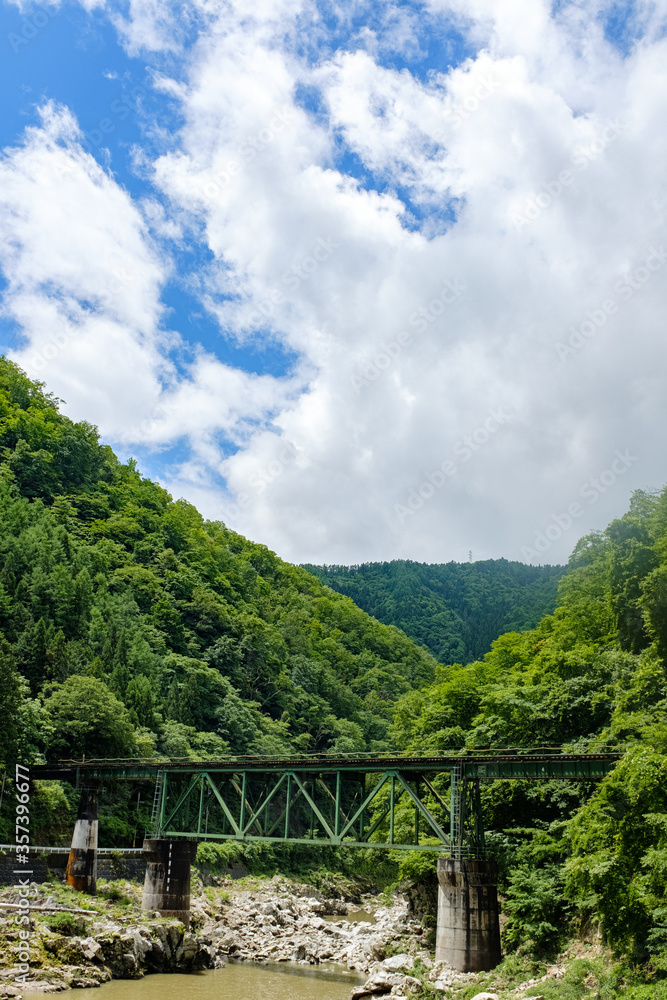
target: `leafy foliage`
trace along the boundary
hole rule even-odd
[[[436,660],[396,628],[380,624],[302,569],[284,563],[264,546],[252,543],[217,522],[208,522],[185,500],[174,500],[158,485],[140,476],[133,461],[122,464],[87,423],[74,423],[59,412],[57,401],[6,359],[0,359],[0,690],[6,722],[0,735],[0,763],[11,765],[19,752],[24,760],[164,754],[198,760],[230,754],[336,750],[342,752],[387,748],[393,703],[400,693],[434,680]],[[136,818],[121,795],[112,811],[116,841],[134,837]]]
[[[490,847],[499,863],[505,913],[504,946],[536,957],[554,955],[570,932],[599,926],[607,943],[636,963],[649,963],[654,970],[667,971],[667,661],[667,489],[660,496],[637,492],[626,515],[578,543],[559,587],[558,607],[529,632],[509,632],[496,639],[482,661],[438,667],[435,684],[404,694],[397,702],[391,734],[400,747],[415,753],[419,748],[568,747],[573,750],[620,749],[628,752],[610,775],[596,787],[568,782],[483,782],[482,797]]]
[[[492,641],[504,632],[532,628],[555,607],[558,583],[564,572],[563,566],[535,567],[501,559],[468,563],[426,564],[403,560],[354,566],[316,566],[308,564],[304,567],[333,589],[352,598],[357,605],[380,621],[398,626],[416,642],[426,646],[440,663],[468,662],[484,655],[490,648]]]
[[[90,676],[72,675],[62,684],[57,685],[44,704],[52,728],[46,739],[49,754],[53,757],[63,759],[78,759],[95,757],[120,758],[128,756],[135,747],[134,733],[127,710],[102,681]]]

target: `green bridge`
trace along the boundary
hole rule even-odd
[[[111,780],[155,780],[151,838],[229,840],[431,851],[455,858],[484,858],[485,850],[479,782],[497,779],[565,779],[592,782],[603,778],[621,758],[619,753],[562,753],[557,750],[509,750],[459,755],[400,756],[383,754],[327,755],[280,757],[244,757],[200,763],[178,760],[66,761],[32,768],[34,777],[62,779],[85,787]]]
[[[497,779],[562,779],[594,782],[604,777],[623,755],[616,753],[567,753],[543,748],[445,755],[402,756],[386,754],[244,757],[203,762],[168,760],[67,761],[31,768],[32,777],[65,780],[81,787],[81,799],[68,862],[67,883],[84,892],[96,892],[98,813],[98,791],[104,781],[155,780],[152,824],[142,849],[146,864],[142,908],[190,923],[191,866],[197,840],[226,840],[437,852],[438,906],[435,957],[464,972],[492,969],[501,957],[496,865],[486,858],[479,783]]]

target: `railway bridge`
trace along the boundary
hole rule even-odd
[[[97,792],[104,781],[155,781],[152,821],[143,846],[147,863],[142,906],[189,923],[190,869],[198,840],[285,843],[432,852],[438,853],[438,913],[436,957],[465,972],[491,969],[500,959],[496,865],[486,857],[479,783],[502,779],[598,781],[606,775],[623,755],[616,753],[568,753],[555,749],[515,749],[415,756],[388,754],[252,756],[197,762],[173,759],[144,759],[65,761],[31,768],[33,778],[64,780],[78,785],[82,794],[68,862],[68,882],[81,891],[95,893],[98,833]]]

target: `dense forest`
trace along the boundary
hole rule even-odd
[[[416,642],[427,647],[440,663],[467,662],[481,657],[490,649],[492,641],[505,632],[534,628],[544,616],[555,608],[559,581],[566,567],[554,566],[536,567],[503,559],[465,563],[429,564],[401,560],[348,567],[335,565],[321,566],[305,564],[305,568],[333,589],[351,598],[362,609],[383,623],[396,625]]]
[[[548,746],[582,750],[622,750],[626,755],[599,786],[563,781],[491,781],[481,790],[489,845],[500,866],[505,918],[504,946],[550,956],[577,930],[596,934],[635,964],[648,962],[655,973],[667,970],[667,488],[660,496],[636,492],[626,515],[578,542],[560,586],[558,608],[531,631],[508,633],[498,638],[482,661],[438,667],[436,683],[400,698],[390,736],[404,750]]]
[[[194,759],[227,753],[387,749],[392,704],[401,693],[434,680],[436,660],[396,628],[380,624],[302,569],[284,563],[264,546],[252,544],[220,523],[206,522],[193,507],[139,474],[133,461],[122,465],[89,424],[74,423],[59,412],[57,401],[6,359],[0,361],[0,690],[6,723],[0,732],[0,759],[11,766],[18,753],[26,761],[161,754]],[[106,828],[126,837],[122,804],[115,802]],[[56,795],[53,785],[42,794]]]
[[[627,514],[579,542],[559,583],[557,606],[528,631],[505,631],[480,659],[441,662],[394,626],[381,623],[317,579],[178,501],[100,444],[94,427],[68,420],[41,386],[4,358],[0,362],[0,690],[0,764],[80,757],[166,754],[193,759],[246,752],[383,750],[464,752],[473,748],[546,746],[626,752],[615,770],[598,785],[565,782],[485,782],[482,794],[489,849],[499,863],[506,950],[550,958],[577,933],[597,934],[631,965],[642,964],[645,975],[667,975],[667,494],[635,493]],[[548,603],[560,569],[535,574],[536,596],[512,563],[466,567],[456,614],[476,601],[489,615],[511,615],[518,628]],[[71,830],[74,791],[46,781],[35,788],[33,837],[66,838]],[[109,788],[101,823],[107,843],[127,843],[146,822],[127,789]],[[418,853],[394,861],[398,877],[427,875],[434,858]],[[518,596],[512,610],[485,602],[483,578]],[[374,585],[379,601],[400,591],[390,583],[383,589]],[[9,839],[9,812],[5,811],[0,837]],[[466,645],[473,633],[451,632]],[[418,608],[427,591],[417,589]]]

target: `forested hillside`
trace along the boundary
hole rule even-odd
[[[226,753],[384,749],[461,752],[474,748],[546,746],[627,751],[614,772],[598,786],[564,782],[489,782],[481,789],[490,851],[500,864],[505,948],[547,958],[576,932],[595,933],[651,976],[667,973],[667,497],[636,493],[627,514],[579,543],[560,582],[557,608],[530,630],[503,633],[483,658],[464,664],[466,643],[492,642],[492,621],[530,622],[551,600],[560,567],[523,571],[505,561],[454,568],[402,563],[370,572],[367,594],[396,609],[396,622],[429,621],[429,596],[456,590],[458,602],[431,632],[459,651],[444,666],[396,627],[380,623],[300,567],[293,567],[169,495],[99,443],[94,427],[62,417],[56,401],[5,359],[0,359],[0,406],[0,764],[81,757],[165,754],[196,759]],[[31,807],[34,837],[69,838],[75,792],[54,782],[36,786]],[[101,826],[107,843],[123,843],[146,826],[135,792],[124,786],[106,789]],[[417,854],[401,859],[401,874],[428,872],[434,857]],[[467,629],[475,608],[484,619],[485,639]],[[366,568],[336,575],[365,587]],[[10,810],[0,817],[0,839],[9,840]],[[416,593],[414,616],[400,594]]]
[[[407,693],[398,703],[391,737],[404,750],[545,746],[628,751],[614,771],[598,786],[568,782],[489,782],[482,790],[489,847],[501,866],[501,888],[505,896],[505,947],[543,955],[554,954],[570,934],[583,929],[595,938],[598,925],[604,940],[635,962],[649,962],[655,974],[667,969],[667,489],[659,496],[635,493],[628,514],[578,542],[560,586],[559,606],[532,631],[502,635],[482,661],[438,668],[437,681],[420,692]]]
[[[132,461],[122,465],[89,424],[76,424],[59,413],[57,402],[5,358],[0,361],[0,686],[5,724],[0,731],[0,760],[11,764],[18,752],[26,760],[135,755],[155,752],[193,758],[225,753],[386,749],[393,702],[401,693],[434,680],[436,661],[397,629],[382,625],[300,568],[284,563],[265,547],[251,543],[219,523],[206,522],[193,507],[139,474]]]
[[[333,589],[350,597],[360,607],[383,623],[396,625],[415,641],[426,646],[441,663],[465,662],[481,657],[490,649],[492,641],[505,631],[518,631],[535,627],[544,615],[553,611],[556,603],[558,583],[565,570],[562,566],[533,567],[522,563],[501,559],[467,563],[428,564],[402,560],[353,566],[317,566],[308,564],[304,567]]]

